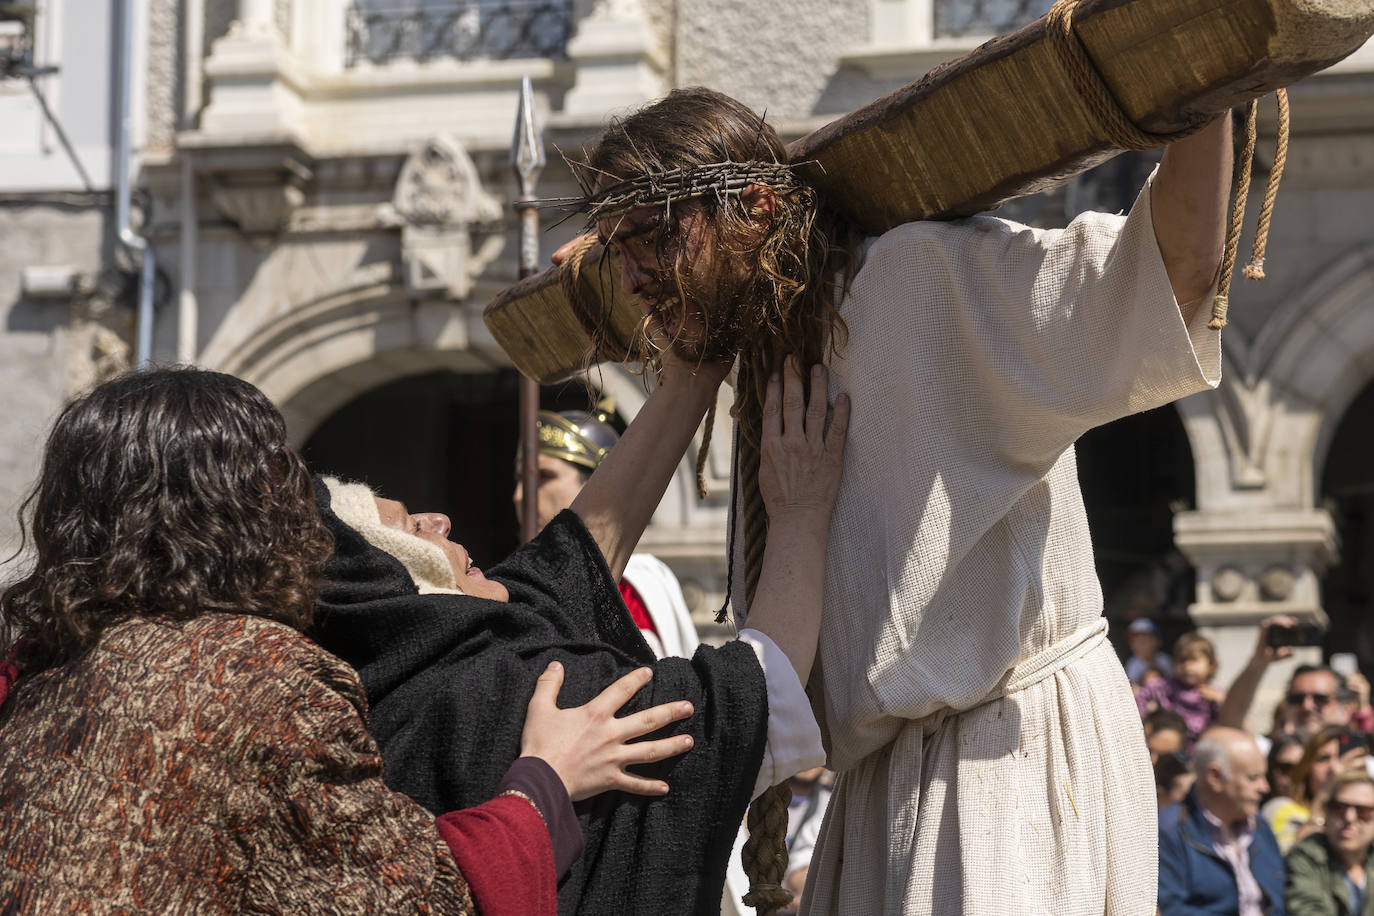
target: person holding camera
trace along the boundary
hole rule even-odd
[[[1300,666],[1293,674],[1277,712],[1270,736],[1258,738],[1261,751],[1267,754],[1272,736],[1280,734],[1296,734],[1306,739],[1324,725],[1350,726],[1355,707],[1367,704],[1368,683],[1357,673],[1351,684],[1327,666]],[[1216,724],[1242,729],[1260,682],[1271,663],[1291,657],[1293,645],[1314,644],[1321,634],[1315,627],[1302,625],[1292,616],[1276,615],[1261,622],[1256,647],[1249,661],[1232,683],[1216,717]],[[1364,700],[1356,695],[1353,702],[1342,702],[1342,691],[1348,687],[1362,686],[1365,691]]]

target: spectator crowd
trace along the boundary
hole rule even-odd
[[[1246,728],[1260,681],[1273,663],[1289,658],[1302,630],[1293,618],[1278,616],[1263,620],[1251,658],[1225,690],[1214,683],[1218,669],[1215,645],[1199,632],[1180,635],[1167,653],[1157,625],[1147,618],[1135,619],[1125,631],[1130,653],[1125,665],[1134,690],[1154,771],[1159,809],[1159,914],[1224,914],[1244,916],[1374,916],[1370,879],[1374,865],[1374,759],[1369,752],[1374,722],[1369,685],[1350,656],[1334,655],[1330,664],[1296,666],[1261,735]]]

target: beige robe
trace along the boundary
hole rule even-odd
[[[870,242],[841,312],[849,326],[849,345],[831,365],[830,397],[848,391],[854,404],[843,477],[832,524],[817,670],[810,683],[837,785],[809,874],[803,914],[1142,914],[1153,913],[1157,864],[1155,796],[1142,730],[1124,671],[1108,642],[1072,443],[1090,428],[1218,384],[1220,335],[1208,330],[1205,302],[1192,328],[1183,324],[1153,234],[1147,185],[1129,217],[1085,213],[1064,230],[1042,231],[987,217],[903,225]]]

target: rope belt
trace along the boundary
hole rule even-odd
[[[924,736],[928,737],[936,731],[950,718],[963,715],[1027,689],[1047,679],[1093,651],[1106,642],[1108,626],[1105,618],[1099,618],[1092,623],[1077,630],[1064,639],[1056,642],[1012,666],[989,694],[970,706],[957,709],[947,707],[919,720]]]

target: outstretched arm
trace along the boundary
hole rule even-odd
[[[618,580],[712,401],[729,367],[724,365],[705,364],[695,368],[666,358],[657,385],[618,443],[596,469],[571,506],[599,545],[613,578]]]
[[[1287,647],[1273,647],[1269,645],[1269,633],[1272,626],[1295,626],[1297,620],[1283,614],[1264,619],[1260,625],[1255,649],[1250,659],[1229,687],[1213,724],[1242,729],[1260,682],[1272,662],[1290,657],[1292,650]]]
[[[1190,323],[1201,300],[1211,287],[1221,262],[1226,233],[1232,164],[1232,139],[1231,118],[1228,111],[1198,132],[1167,147],[1151,189],[1151,209],[1154,229],[1160,251],[1175,297],[1181,308],[1192,305],[1193,309],[1185,309],[1184,320]]]

